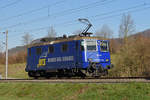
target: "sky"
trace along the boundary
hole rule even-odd
[[[53,27],[57,33],[58,36],[62,36],[63,34],[70,35],[74,32],[85,28],[85,25],[84,25],[77,20],[80,18],[86,18],[91,22],[93,26],[89,31],[94,33],[98,30],[100,30],[103,25],[108,25],[109,27],[113,32],[113,37],[118,37],[118,32],[122,17],[123,14],[127,14],[129,13],[134,21],[134,23],[136,27],[136,32],[145,31],[143,30],[150,29],[150,20],[149,22],[150,14],[150,1],[148,0],[0,0],[0,46],[1,44],[4,50],[5,48],[5,34],[1,34],[7,30],[8,30],[8,47],[9,49],[14,47],[23,45],[22,37],[27,33],[31,34],[34,39],[35,39],[47,36],[47,32],[51,25]]]

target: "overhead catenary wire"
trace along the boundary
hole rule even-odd
[[[136,9],[131,9],[129,12],[128,10],[124,12],[116,13],[118,14],[112,14],[111,16],[111,14],[108,16],[101,17],[100,14],[98,17],[97,15],[95,16],[87,17],[93,20],[101,19],[101,21],[106,19],[111,18],[118,16],[120,16],[124,13],[133,13],[146,10],[150,9],[150,5],[149,7],[147,7]],[[56,24],[54,24],[58,26],[62,24],[70,24],[68,25],[64,25],[60,27],[63,27],[70,26],[74,24],[74,22],[75,24],[77,20],[72,20],[65,22]],[[45,27],[37,28],[29,30],[25,30],[24,32],[20,32],[22,33],[29,32],[33,32],[41,30],[44,30],[50,27],[48,26]],[[14,32],[18,32],[16,31],[11,31]]]
[[[111,14],[120,12],[125,11],[137,9],[145,9],[145,5],[146,6],[150,4],[148,4],[142,3],[142,4],[130,7],[122,9],[120,9],[108,12],[100,14],[98,14],[94,16],[87,16],[87,18],[94,18],[98,17],[102,18],[104,16],[108,17],[107,16],[107,15],[111,15]],[[67,21],[60,23],[54,25],[58,25],[56,26],[60,25],[64,24],[62,25],[67,24],[69,23],[69,24],[76,21],[77,20],[69,20],[71,21]],[[27,23],[23,22],[25,23],[20,23],[13,25],[9,27],[6,28],[8,28],[15,27],[19,25],[24,24],[30,23],[30,21],[26,22]],[[31,23],[35,21],[36,20],[32,20]],[[144,7],[144,8],[140,8],[140,7]],[[43,26],[42,29],[44,28]],[[46,27],[48,27],[47,25]],[[42,18],[41,17],[41,19],[42,19]],[[45,20],[46,20],[46,19],[45,18]],[[30,29],[30,31],[31,31],[31,30]]]
[[[108,12],[100,14],[99,14],[92,16],[89,17],[97,17],[105,15],[108,15],[113,13],[117,13],[122,11],[126,11],[134,9],[139,9],[141,7],[150,6],[150,4],[142,3],[143,4],[139,4],[131,7],[121,9],[115,10]]]
[[[10,3],[3,6],[0,6],[0,9],[3,9],[16,4],[20,2],[21,2],[21,0],[17,0],[15,1]]]
[[[0,21],[7,21],[11,19],[25,15],[33,13],[41,10],[47,8],[49,9],[50,6],[54,6],[61,3],[63,3],[67,0],[60,0],[62,1],[55,2],[55,3],[44,6],[43,6],[39,8],[28,11],[20,14],[9,17],[4,19],[0,19]],[[104,2],[109,0],[102,0],[103,1],[98,1],[91,4],[88,4],[81,6],[80,7],[67,10],[61,12],[65,12],[70,10],[71,11],[72,10],[79,9],[79,8],[92,6],[94,4],[98,5],[99,3]],[[111,3],[113,1],[115,0],[111,0]],[[59,11],[57,14],[60,13]],[[110,1],[109,1],[109,2],[110,2]]]
[[[3,29],[7,28],[5,29],[12,28],[18,26],[27,24],[37,22],[43,21],[53,17],[53,18],[60,17],[70,14],[77,12],[79,12],[85,9],[91,9],[89,8],[94,7],[107,4],[115,0],[111,0],[108,2],[106,2],[102,1],[104,2],[100,1],[102,2],[99,1],[95,2],[91,4],[92,3],[84,5],[83,5],[77,8],[69,9],[59,12],[51,14],[51,16],[45,16],[38,18],[30,20],[25,22],[21,22],[13,25],[7,26],[9,27],[4,27]],[[98,4],[101,3],[103,4]]]
[[[60,0],[62,1],[58,1],[52,4],[51,4],[44,6],[43,6],[39,8],[33,9],[29,11],[25,12],[12,16],[2,19],[0,19],[1,23],[2,22],[8,21],[15,18],[20,17],[24,15],[32,14],[32,13],[40,11],[40,10],[48,8],[52,6],[56,6],[57,5],[65,2],[67,0]]]
[[[55,18],[59,16],[65,16],[67,14],[71,14],[75,12],[79,12],[85,9],[89,9],[94,7],[95,9],[95,7],[105,5],[111,3],[115,1],[118,1],[116,0],[101,0],[103,1],[98,1],[88,4],[80,6],[80,7],[69,9],[59,12],[53,14],[53,18],[54,16]]]

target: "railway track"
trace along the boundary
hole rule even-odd
[[[59,79],[54,78],[50,79],[2,79],[1,78],[0,83],[130,83],[134,82],[143,83],[150,83],[150,78],[148,77],[107,77],[98,79],[87,78],[83,79],[79,78],[73,78],[69,79],[65,78]]]

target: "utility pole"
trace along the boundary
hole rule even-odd
[[[5,74],[6,77],[4,78],[8,79],[8,31],[7,29],[5,33],[6,35],[6,74],[5,72],[6,76]]]
[[[6,49],[5,54],[6,52],[5,56],[6,54],[6,60],[5,65],[6,63],[5,75],[5,79],[8,79],[8,30],[5,30],[7,31],[2,33],[6,34],[6,39],[5,46],[6,44]]]
[[[6,47],[5,54],[6,58],[5,67],[5,79],[8,79],[8,30],[5,31],[7,32],[0,32],[1,33],[6,34],[6,39],[5,43]]]

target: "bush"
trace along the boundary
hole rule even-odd
[[[23,52],[20,52],[13,54],[12,55],[8,57],[8,63],[11,64],[22,63],[26,62],[26,59],[27,55],[26,51],[21,51]],[[4,54],[1,56],[0,57],[1,61],[0,59],[0,64],[5,64],[5,55]]]
[[[116,56],[115,60],[116,61],[114,69],[111,70],[110,75],[115,76],[150,76],[150,67],[149,69],[150,63],[150,42],[148,38],[143,37],[139,36],[139,37],[133,39],[133,38],[128,39],[128,42],[122,46],[118,53],[117,54],[117,58]]]

